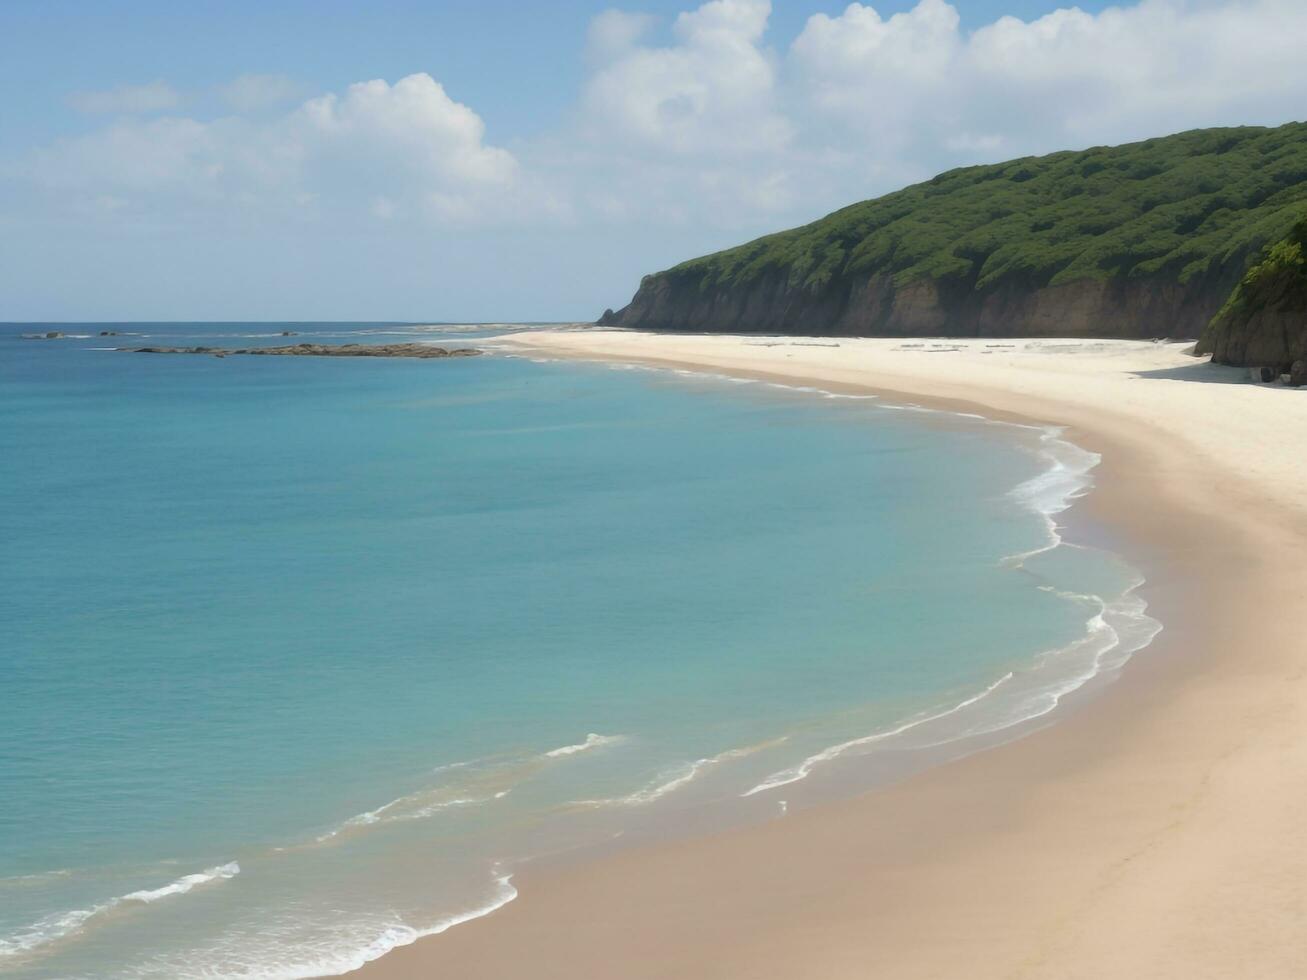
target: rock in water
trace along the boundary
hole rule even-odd
[[[427,344],[409,343],[374,345],[355,344],[333,345],[302,343],[292,346],[228,349],[201,346],[191,347],[162,347],[118,348],[119,351],[160,354],[207,354],[221,357],[227,355],[351,357],[371,357],[433,359],[474,356],[482,352],[472,348],[450,349]]]

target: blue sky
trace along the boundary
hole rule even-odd
[[[866,4],[737,0],[633,4],[460,2],[79,2],[6,0],[0,12],[0,319],[588,319],[627,300],[644,271],[796,223],[951,167],[1068,147],[1124,141],[1201,125],[1276,124],[1304,115],[1307,75],[1295,40],[1307,35],[1307,5],[1293,0],[1148,0],[1116,6],[1083,1],[1074,10],[1046,0],[882,0]]]

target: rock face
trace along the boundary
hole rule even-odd
[[[879,274],[852,280],[820,296],[792,286],[781,273],[745,286],[707,287],[679,281],[669,274],[646,277],[631,303],[620,312],[606,311],[599,325],[678,331],[786,333],[839,336],[998,336],[1015,337],[1064,336],[1145,338],[1196,338],[1229,294],[1242,268],[1237,266],[1200,281],[1183,284],[1160,279],[1092,279],[1034,288],[1010,282],[987,290],[968,289],[946,281],[923,280],[897,286],[891,275]]]
[[[1287,237],[1266,249],[1257,263],[1252,266],[1203,333],[1194,353],[1212,354],[1214,362],[1249,367],[1265,366],[1271,368],[1277,377],[1282,374],[1295,375],[1295,367],[1307,359],[1307,219],[1294,227]],[[1297,384],[1302,384],[1303,372],[1299,370]]]
[[[334,345],[302,343],[291,346],[232,349],[198,346],[194,347],[159,347],[119,348],[120,351],[157,354],[202,354],[220,357],[231,355],[355,357],[407,358],[430,359],[473,356],[481,352],[473,348],[449,349],[426,344],[408,343],[377,345],[350,344]]]

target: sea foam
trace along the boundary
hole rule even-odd
[[[160,900],[187,893],[199,886],[235,877],[240,871],[239,864],[235,861],[182,877],[158,888],[139,890],[115,897],[86,909],[75,909],[48,915],[12,935],[0,939],[0,957],[17,957],[37,952],[44,946],[79,935],[89,922],[114,910],[133,903],[151,904]]]
[[[1146,582],[1140,575],[1115,599],[1057,589],[1051,585],[1037,586],[1069,601],[1085,603],[1095,610],[1085,623],[1085,634],[1067,645],[1037,654],[1030,668],[1007,673],[977,693],[944,710],[915,717],[899,725],[827,747],[791,767],[775,773],[740,795],[745,798],[805,779],[815,767],[856,750],[925,729],[938,722],[966,714],[969,708],[982,705],[989,711],[963,727],[914,744],[914,748],[927,748],[988,734],[1040,718],[1054,710],[1064,698],[1099,677],[1121,670],[1132,654],[1148,645],[1162,629],[1161,623],[1146,614],[1147,604],[1136,592]],[[1037,547],[1007,556],[1000,562],[1003,567],[1024,570],[1029,559],[1066,545],[1056,518],[1092,488],[1092,472],[1102,457],[1065,439],[1063,427],[991,423],[1035,430],[1040,434],[1036,453],[1047,462],[1047,469],[1012,489],[1008,496],[1041,517],[1046,540]],[[996,695],[1001,691],[1008,696],[1004,705]]]
[[[560,758],[608,745],[618,744],[623,741],[625,737],[620,735],[603,735],[595,733],[590,733],[583,742],[564,746],[542,753],[547,758]]]

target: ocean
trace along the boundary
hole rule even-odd
[[[399,945],[488,913],[517,897],[515,874],[529,864],[687,828],[769,819],[1045,720],[1067,694],[1112,676],[1158,629],[1135,592],[1142,578],[1121,556],[1060,536],[1057,516],[1090,487],[1095,457],[1046,429],[885,403],[879,399],[699,374],[507,355],[433,361],[135,355],[105,349],[121,344],[240,346],[283,343],[430,340],[455,346],[523,327],[385,324],[0,324],[0,976],[28,978],[296,978],[342,973]]]

